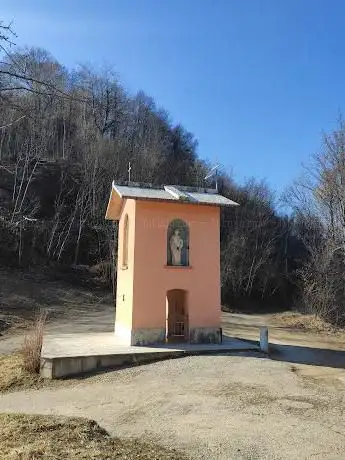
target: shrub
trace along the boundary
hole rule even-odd
[[[47,316],[48,316],[46,311],[41,311],[35,319],[31,330],[25,335],[23,343],[19,353],[22,355],[23,361],[23,366],[26,371],[33,373],[39,373],[40,369],[40,364],[41,352],[43,340],[44,329],[47,321]]]

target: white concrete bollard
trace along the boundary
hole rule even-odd
[[[260,330],[260,350],[265,353],[268,353],[269,351],[268,331],[268,328],[266,327],[261,327]]]

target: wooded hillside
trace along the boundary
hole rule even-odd
[[[167,112],[157,106],[153,100],[142,92],[135,95],[129,95],[113,73],[107,70],[100,72],[86,66],[71,70],[65,68],[45,50],[32,48],[19,51],[9,47],[12,31],[3,25],[0,29],[0,44],[3,52],[0,67],[0,264],[18,266],[58,264],[97,266],[110,281],[114,279],[111,268],[116,257],[117,226],[103,219],[112,181],[125,181],[128,177],[128,163],[132,163],[131,180],[156,184],[176,184],[204,186],[208,165],[197,156],[197,139],[182,126],[172,124]],[[240,203],[240,207],[222,210],[221,235],[222,295],[224,305],[243,299],[287,306],[303,301],[306,279],[310,278],[311,264],[317,263],[314,254],[328,242],[320,212],[306,212],[300,201],[292,217],[281,216],[277,211],[273,192],[263,183],[251,179],[244,186],[240,186],[224,173],[219,181],[221,193]],[[334,226],[342,220],[339,207],[337,216],[329,224]],[[317,185],[318,193],[328,194],[328,190]],[[314,246],[305,238],[309,231]],[[345,201],[339,196],[342,206]]]

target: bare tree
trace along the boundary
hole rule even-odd
[[[296,181],[287,194],[287,199],[293,208],[298,222],[299,236],[304,243],[308,256],[303,268],[300,272],[302,299],[304,308],[314,312],[326,319],[340,323],[345,321],[344,283],[345,257],[345,125],[340,118],[338,130],[329,135],[325,135],[321,151],[314,155],[306,168],[302,179]]]

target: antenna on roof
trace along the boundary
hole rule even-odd
[[[128,165],[128,182],[131,182],[131,168],[132,170],[131,166],[131,162],[129,162]]]
[[[222,165],[218,163],[216,165],[211,168],[209,172],[204,178],[204,180],[206,180],[212,177],[215,177],[216,187],[217,193],[218,191],[218,169],[222,168]]]

